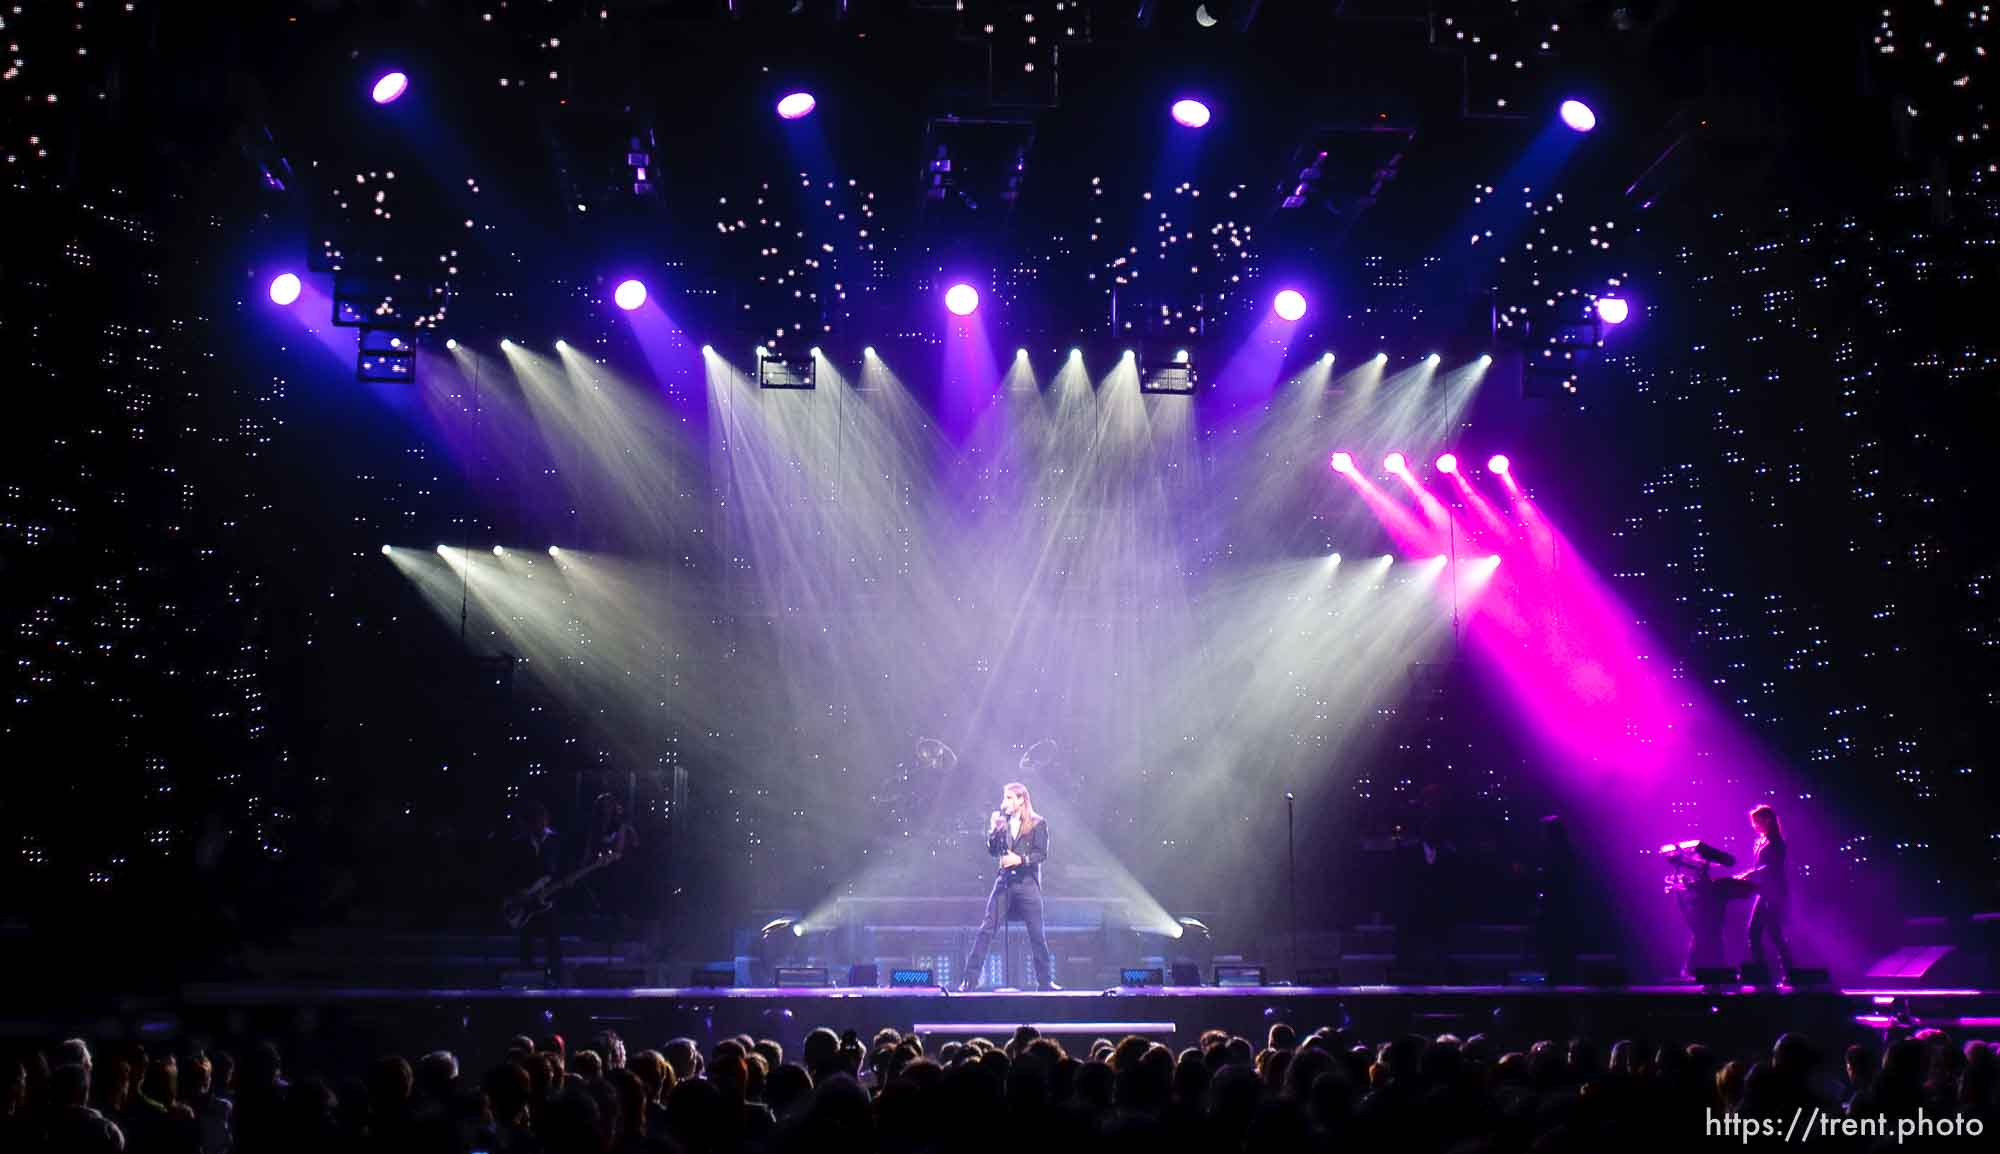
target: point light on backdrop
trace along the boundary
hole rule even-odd
[[[1604,323],[1611,325],[1623,324],[1629,318],[1629,302],[1622,298],[1607,296],[1598,298],[1595,304],[1597,314]]]
[[[1407,463],[1405,455],[1400,452],[1391,452],[1384,459],[1384,469],[1391,474],[1401,475],[1407,471]]]
[[[1273,310],[1282,319],[1289,322],[1296,322],[1305,315],[1307,308],[1306,298],[1299,291],[1289,288],[1280,291],[1273,300]]]
[[[1500,454],[1496,454],[1489,458],[1487,465],[1488,471],[1496,475],[1506,475],[1509,471],[1511,462],[1507,456]]]
[[[1568,99],[1563,101],[1559,107],[1559,115],[1566,126],[1579,133],[1589,133],[1596,125],[1597,119],[1593,110],[1581,100]]]
[[[1455,454],[1447,452],[1436,458],[1435,465],[1438,472],[1444,474],[1456,474],[1458,467],[1458,461]]]
[[[302,291],[302,282],[296,274],[287,272],[279,275],[270,282],[269,295],[273,302],[281,306],[289,306],[298,299]]]
[[[405,73],[398,71],[391,71],[378,78],[372,88],[371,95],[374,103],[386,105],[400,98],[408,90],[408,79]]]
[[[1342,473],[1351,473],[1354,469],[1354,463],[1352,455],[1345,451],[1337,451],[1332,454],[1330,461],[1330,466],[1334,471]]]
[[[1211,121],[1211,110],[1203,102],[1192,99],[1183,99],[1175,102],[1171,108],[1172,118],[1180,125],[1190,128],[1202,128]]]
[[[614,302],[622,309],[628,311],[636,310],[644,304],[647,298],[647,290],[643,282],[636,279],[628,279],[621,282],[614,291]]]
[[[945,303],[948,310],[954,315],[963,317],[972,314],[979,306],[979,294],[972,286],[961,282],[950,286],[945,295]]]
[[[799,120],[809,115],[816,109],[816,100],[811,93],[802,91],[788,93],[777,102],[776,111],[780,118],[786,120]]]

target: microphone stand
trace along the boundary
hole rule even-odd
[[[1288,790],[1285,795],[1287,805],[1288,885],[1290,901],[1291,947],[1292,973],[1294,985],[1299,981],[1298,915],[1296,880],[1295,819],[1295,794]]]

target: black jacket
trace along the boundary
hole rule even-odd
[[[1019,838],[1010,838],[1006,824],[989,834],[989,854],[996,858],[1010,851],[1019,854],[1024,860],[1020,866],[1000,868],[999,874],[1011,884],[1024,880],[1040,881],[1040,864],[1047,859],[1049,845],[1048,822],[1044,819],[1038,821]]]

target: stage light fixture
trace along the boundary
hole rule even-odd
[[[1081,349],[1073,347],[1069,352],[1068,356],[1071,361],[1082,361],[1082,356]]]
[[[700,352],[705,357],[712,356],[714,353],[713,345],[705,343],[701,347]]]
[[[1180,99],[1171,106],[1171,114],[1174,121],[1185,127],[1198,129],[1207,125],[1212,117],[1211,110],[1203,102],[1192,99]]]
[[[816,109],[816,99],[810,92],[798,91],[787,94],[777,102],[776,111],[780,118],[786,120],[799,120],[809,115]]]
[[[1559,114],[1565,125],[1574,131],[1580,133],[1590,132],[1596,125],[1597,119],[1593,110],[1581,100],[1568,99],[1563,101],[1559,107]]]
[[[1024,348],[1017,348],[1016,354],[1016,359],[1021,360],[1026,360],[1029,356],[1028,349]]]
[[[296,274],[287,272],[279,275],[269,283],[269,295],[273,303],[283,306],[289,306],[298,299],[302,291],[302,282]]]
[[[1273,309],[1277,316],[1288,322],[1296,322],[1304,316],[1307,309],[1306,297],[1297,290],[1288,288],[1280,291],[1273,300]]]
[[[458,342],[454,339],[448,338],[445,343],[445,346],[448,351],[455,351],[458,347]]]
[[[560,551],[557,546],[552,545],[547,549],[548,554],[552,557],[558,556]]]
[[[865,346],[862,352],[864,359],[874,359],[876,356],[876,350],[871,346]]]
[[[1436,458],[1435,467],[1439,473],[1448,475],[1457,473],[1458,467],[1458,461],[1455,454],[1447,452]]]
[[[1190,362],[1190,354],[1188,350],[1184,349],[1177,349],[1173,356],[1173,363],[1180,364],[1186,364]]]
[[[492,548],[492,552],[496,557],[504,555],[505,551],[503,546],[496,545]]]
[[[1379,352],[1374,359],[1378,364],[1386,364],[1389,359],[1387,352]]]
[[[1598,298],[1595,304],[1597,315],[1606,324],[1615,326],[1623,323],[1629,318],[1629,304],[1624,298],[1607,296]]]
[[[391,554],[391,546],[386,544],[382,545],[380,550],[383,556],[387,556]]]
[[[1407,470],[1407,463],[1405,455],[1400,452],[1391,452],[1384,459],[1384,467],[1387,472],[1397,475],[1404,474]]]
[[[559,338],[554,341],[554,347],[559,350],[564,350],[569,347],[563,339]]]
[[[1507,456],[1500,454],[1495,454],[1489,458],[1487,465],[1488,471],[1494,474],[1503,476],[1508,474],[1510,467],[1510,462]]]
[[[1434,366],[1441,362],[1441,354],[1433,353],[1427,356],[1427,361]]]
[[[373,101],[379,105],[386,105],[398,99],[408,90],[408,79],[405,73],[398,71],[391,71],[379,77],[372,87],[371,94]]]
[[[626,279],[617,286],[614,293],[614,302],[622,309],[628,311],[636,310],[644,304],[647,298],[647,287],[638,279]]]
[[[822,356],[822,350],[817,346],[813,346],[808,350],[811,357],[818,358]]]
[[[961,282],[950,286],[945,295],[945,303],[948,310],[953,314],[961,317],[971,315],[979,306],[979,294],[972,286]]]
[[[1354,469],[1354,463],[1352,455],[1345,451],[1337,451],[1332,454],[1330,461],[1330,467],[1335,471],[1341,473],[1351,473]]]
[[[1131,349],[1127,349],[1122,352],[1121,359],[1125,361],[1136,361],[1135,353]]]

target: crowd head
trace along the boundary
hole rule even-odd
[[[1714,1116],[1788,1117],[1796,1110],[1897,1119],[1925,1112],[1994,1121],[2000,1102],[2000,1051],[1932,1029],[1829,1053],[1803,1033],[1781,1033],[1766,1051],[1724,1056],[1699,1043],[1571,1038],[1508,1048],[1487,1035],[1410,1035],[1367,1040],[1335,1028],[1302,1031],[1280,1021],[1260,1041],[1213,1029],[1179,1052],[1149,1037],[1057,1038],[1025,1025],[1003,1038],[926,1039],[886,1027],[869,1036],[814,1028],[793,1058],[779,1041],[737,1035],[702,1044],[683,1036],[631,1053],[617,1032],[602,1030],[573,1050],[561,1035],[512,1037],[497,1060],[469,1076],[451,1050],[381,1057],[353,1071],[292,1077],[276,1045],[254,1044],[238,1064],[229,1052],[152,1053],[132,1042],[102,1049],[74,1037],[8,1063],[0,1147],[10,1151],[118,1151],[199,1154],[372,1150],[468,1154],[473,1151],[607,1152],[924,1151],[966,1141],[1100,1148],[1106,1146],[1301,1151],[1354,1147],[1408,1150],[1598,1150],[1657,1142],[1661,1134],[1699,1135]]]

